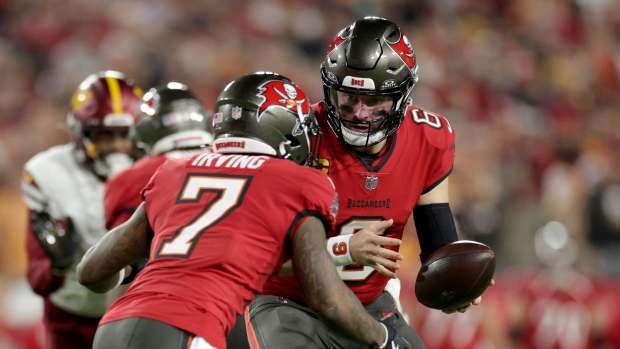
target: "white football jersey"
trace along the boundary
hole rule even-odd
[[[22,186],[22,191],[27,206],[33,211],[45,211],[55,219],[71,218],[76,232],[81,237],[84,252],[97,242],[105,233],[103,200],[105,183],[77,161],[74,144],[67,144],[53,147],[36,155],[25,164],[25,171],[32,177],[33,181],[23,181]],[[60,308],[77,315],[92,317],[99,317],[105,312],[106,306],[105,294],[98,294],[92,292],[78,283],[76,274],[75,265],[65,274],[65,281],[62,287],[50,295],[51,301]]]

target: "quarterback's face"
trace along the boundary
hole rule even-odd
[[[342,120],[352,122],[375,123],[382,120],[388,116],[391,110],[393,102],[392,98],[388,96],[380,96],[358,95],[350,94],[339,91],[337,93],[337,106],[339,115]],[[362,128],[367,131],[368,124],[361,124],[353,128]]]

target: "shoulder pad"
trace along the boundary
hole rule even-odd
[[[440,114],[424,110],[415,104],[407,108],[405,117],[410,119],[413,123],[413,127],[419,130],[424,136],[427,142],[437,148],[442,149],[448,148],[454,146],[455,138],[455,133],[448,120]]]

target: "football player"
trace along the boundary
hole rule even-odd
[[[212,143],[213,137],[207,129],[207,115],[202,107],[201,103],[187,86],[178,82],[169,82],[162,86],[150,89],[144,96],[141,110],[144,116],[135,128],[135,138],[137,146],[145,150],[148,156],[135,163],[132,167],[115,175],[106,183],[105,202],[106,228],[110,230],[127,220],[141,202],[140,192],[158,167],[168,159],[190,157]]]
[[[79,86],[73,95],[67,120],[73,135],[73,143],[53,147],[36,155],[26,163],[22,188],[24,198],[29,211],[29,230],[27,234],[28,280],[33,290],[44,298],[44,322],[47,332],[47,348],[86,348],[91,346],[98,321],[105,311],[105,297],[92,292],[79,284],[75,274],[75,262],[87,248],[94,244],[105,232],[103,212],[103,195],[105,179],[132,164],[132,143],[129,137],[130,130],[138,120],[142,90],[117,71],[103,71],[88,76]]]
[[[120,282],[127,265],[149,254],[149,261],[124,296],[114,303],[102,320],[94,342],[94,349],[121,348],[226,348],[225,336],[244,307],[263,287],[269,276],[278,271],[288,255],[292,256],[294,269],[311,307],[325,318],[367,346],[378,347],[408,348],[390,325],[384,325],[368,315],[357,299],[339,279],[325,247],[326,233],[332,226],[338,205],[334,188],[328,177],[316,170],[300,166],[310,159],[310,134],[316,130],[310,105],[303,91],[287,78],[273,73],[257,73],[242,77],[228,84],[218,98],[213,119],[215,152],[205,152],[188,159],[167,161],[157,171],[142,192],[144,201],[128,221],[111,231],[84,256],[78,268],[79,281],[95,290],[106,290]]]
[[[124,222],[129,218],[142,201],[140,193],[158,167],[168,159],[189,157],[203,150],[205,146],[211,145],[213,138],[207,127],[207,114],[204,110],[201,103],[189,89],[186,85],[178,82],[169,82],[162,86],[150,89],[145,95],[140,109],[143,114],[142,118],[135,128],[134,139],[138,147],[149,155],[137,162],[130,168],[119,173],[111,178],[106,184],[104,204],[106,221],[106,228],[110,230]],[[124,283],[128,284],[143,266],[146,260],[133,264],[130,275],[125,278]],[[117,298],[126,290],[125,286],[116,288],[108,294],[108,302]]]
[[[453,167],[455,132],[446,118],[410,102],[412,90],[418,80],[418,67],[412,43],[396,24],[383,18],[365,17],[342,29],[329,46],[321,68],[321,76],[324,87],[324,101],[312,105],[323,134],[318,143],[318,166],[333,180],[341,197],[335,235],[328,240],[327,250],[332,254],[341,277],[376,319],[388,319],[415,348],[424,348],[423,344],[398,310],[398,281],[385,292],[389,279],[398,267],[398,244],[384,247],[377,233],[400,240],[406,223],[412,214],[420,243],[423,262],[435,249],[458,239],[448,200],[448,177]],[[287,348],[282,338],[293,339],[317,338],[329,347],[355,348],[360,346],[321,323],[316,315],[304,306],[305,299],[292,276],[277,275],[266,284],[265,295],[257,297],[250,306],[251,321],[245,324],[256,332],[260,348]],[[302,324],[294,327],[287,325],[293,322]],[[451,313],[458,309],[444,309]]]

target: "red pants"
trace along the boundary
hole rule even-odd
[[[91,349],[94,337],[100,318],[93,318],[83,317],[69,313],[57,307],[47,298],[45,298],[44,317],[44,323],[46,331],[46,349]]]

